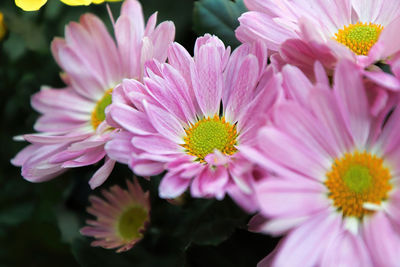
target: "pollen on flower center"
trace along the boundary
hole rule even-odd
[[[110,89],[106,91],[104,95],[97,103],[92,113],[91,118],[91,123],[94,129],[95,130],[96,130],[100,123],[104,121],[105,119],[105,108],[112,103],[112,96],[111,94],[113,89]]]
[[[332,199],[335,207],[342,212],[343,216],[350,216],[360,218],[372,212],[363,208],[363,203],[371,203],[379,205],[383,200],[387,199],[387,196],[392,187],[389,181],[391,177],[389,170],[383,166],[383,160],[376,156],[366,152],[361,153],[357,151],[353,153],[347,153],[342,157],[335,160],[330,171],[326,174],[327,178],[325,184],[329,192],[328,197]]]
[[[117,232],[122,239],[127,242],[140,237],[143,235],[140,230],[143,228],[145,223],[148,219],[148,214],[147,210],[142,207],[138,206],[132,206],[127,209],[122,213],[117,222]]]
[[[340,43],[345,45],[358,55],[367,55],[372,46],[376,43],[384,27],[379,24],[367,23],[358,22],[355,24],[351,24],[338,31],[335,35],[334,39]]]
[[[236,130],[236,126],[226,122],[224,117],[221,118],[216,115],[212,118],[208,117],[200,120],[189,128],[185,129],[186,135],[184,138],[185,144],[181,145],[187,150],[188,154],[195,156],[200,162],[204,162],[205,157],[216,149],[227,155],[233,155],[237,150],[235,146],[237,142],[236,139],[238,135]]]

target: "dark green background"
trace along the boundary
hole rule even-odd
[[[194,266],[253,266],[273,249],[277,241],[267,236],[246,232],[246,225],[250,217],[242,211],[229,199],[221,201],[186,198],[185,205],[174,206],[157,197],[157,187],[161,177],[155,177],[149,182],[140,178],[142,186],[151,191],[152,213],[152,223],[143,240],[127,253],[117,254],[113,251],[89,247],[90,239],[80,236],[78,231],[88,217],[85,210],[89,193],[99,194],[101,189],[90,191],[87,181],[99,166],[74,169],[48,183],[34,184],[25,181],[20,175],[20,170],[9,163],[10,159],[27,144],[12,141],[13,136],[34,131],[32,127],[38,115],[30,106],[30,96],[39,90],[41,85],[64,86],[58,76],[60,70],[51,57],[49,46],[54,36],[63,36],[64,26],[70,21],[77,21],[82,13],[91,12],[101,17],[110,26],[105,6],[74,7],[66,6],[55,0],[51,0],[38,12],[23,12],[9,0],[0,2],[0,11],[4,13],[9,32],[4,40],[0,42],[0,148],[0,266]],[[155,11],[159,11],[159,21],[174,20],[177,30],[176,41],[182,43],[191,53],[196,36],[208,32],[218,35],[225,43],[235,47],[239,44],[232,31],[238,26],[237,17],[246,10],[242,1],[234,2],[227,0],[204,0],[196,2],[188,0],[142,0],[146,18]],[[126,166],[118,165],[102,188],[106,188],[114,184],[124,185],[124,180],[133,176]],[[118,15],[121,3],[110,3],[115,19]]]

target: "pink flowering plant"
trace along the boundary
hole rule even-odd
[[[400,158],[399,153],[400,27],[400,2],[393,0],[196,0],[53,1],[25,0],[0,5],[1,94],[3,159],[0,174],[0,265],[11,266],[244,266],[274,267],[335,266],[400,267]]]

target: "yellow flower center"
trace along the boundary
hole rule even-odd
[[[343,44],[349,48],[358,55],[367,55],[372,46],[376,43],[384,27],[379,24],[367,23],[358,22],[355,24],[351,24],[338,31],[335,35],[334,39],[339,42]]]
[[[329,191],[328,197],[332,199],[335,207],[342,212],[343,216],[350,216],[360,218],[367,214],[373,213],[369,210],[366,210],[363,206],[364,203],[370,203],[379,205],[383,200],[387,199],[388,193],[392,187],[389,182],[391,175],[388,169],[383,166],[383,160],[376,156],[366,152],[361,153],[357,151],[351,154],[347,153],[342,157],[335,160],[330,171],[326,174],[327,178],[325,184]]]
[[[188,151],[186,152],[190,155],[196,156],[200,162],[204,162],[205,157],[216,149],[227,155],[233,155],[237,150],[235,146],[237,143],[236,139],[238,135],[236,130],[236,126],[226,122],[224,117],[221,118],[216,115],[212,118],[204,118],[193,125],[189,129],[185,129],[186,135],[184,138],[185,144],[181,145]]]
[[[117,230],[118,234],[125,242],[129,242],[135,239],[137,239],[143,236],[140,230],[144,228],[144,224],[148,219],[148,211],[142,207],[138,206],[131,206],[122,213],[118,220],[117,225]]]
[[[91,118],[91,123],[94,129],[95,130],[96,130],[100,123],[104,121],[106,116],[105,115],[105,108],[112,103],[112,96],[111,94],[113,89],[108,89],[105,93],[103,97],[98,101],[92,113]]]

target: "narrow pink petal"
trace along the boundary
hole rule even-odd
[[[343,231],[342,233],[337,236],[325,251],[321,264],[321,266],[333,267],[340,266],[369,267],[373,266],[369,253],[364,242],[360,236],[353,235],[353,234],[347,231]]]
[[[259,70],[258,61],[256,57],[252,55],[248,55],[243,61],[238,70],[233,76],[231,92],[229,99],[227,103],[223,103],[225,106],[225,116],[228,121],[236,121],[241,110],[243,110],[248,103],[252,100],[253,94],[252,94],[258,80],[258,74]]]
[[[200,47],[198,57],[197,55],[195,65],[191,64],[191,74],[194,91],[200,108],[204,115],[211,117],[218,113],[222,96],[222,87],[223,83],[222,66],[221,58],[219,52],[218,47],[209,44]]]
[[[332,163],[332,159],[340,155],[341,151],[335,146],[336,144],[334,138],[329,130],[318,122],[313,114],[309,112],[295,103],[290,102],[286,102],[275,108],[273,116],[277,127],[284,132],[290,134],[291,137],[304,144],[308,148],[306,149],[315,152],[321,160],[321,162],[326,169],[329,169]]]
[[[349,61],[343,60],[338,63],[334,78],[334,90],[338,102],[342,110],[343,117],[349,125],[351,133],[358,148],[364,148],[369,135],[370,126],[370,114],[366,92],[362,81],[361,74],[357,66]]]
[[[11,163],[15,166],[21,166],[30,158],[32,154],[34,154],[36,150],[41,146],[38,145],[29,145],[27,146],[19,152],[18,153],[15,157],[11,159]]]
[[[65,150],[49,158],[49,162],[53,164],[60,164],[64,162],[72,160],[81,156],[86,152],[84,151],[73,151]]]
[[[66,44],[79,58],[86,66],[92,66],[88,71],[92,73],[92,76],[97,77],[101,84],[106,84],[106,80],[104,79],[103,74],[102,64],[100,59],[97,55],[96,43],[94,43],[91,35],[89,31],[83,25],[76,22],[72,22],[65,28],[65,34]],[[87,14],[81,17],[83,20],[87,20],[94,19],[92,14]]]
[[[249,231],[259,232],[276,236],[282,235],[295,228],[296,228],[305,222],[310,216],[290,218],[279,218],[267,219],[260,214],[256,214],[248,223]]]
[[[150,36],[153,32],[156,26],[158,14],[158,12],[154,12],[149,18],[146,25],[144,35],[146,36]]]
[[[329,132],[331,132],[334,138],[335,146],[341,151],[346,151],[351,150],[354,146],[353,136],[352,136],[347,123],[342,116],[342,113],[332,91],[328,88],[326,88],[320,84],[318,84],[316,89],[311,91],[309,98],[310,104],[315,115],[318,118],[319,122],[323,124]]]
[[[316,61],[314,65],[314,70],[316,83],[318,83],[322,84],[326,86],[328,86],[330,85],[329,78],[322,64],[318,61]]]
[[[270,2],[272,1],[268,2],[268,3],[262,0],[244,0],[244,2],[246,6],[248,9],[249,10],[259,11],[265,13],[270,13],[270,15],[274,15],[274,13],[270,10],[270,6],[274,3]]]
[[[301,217],[313,214],[322,210],[329,208],[330,202],[324,192],[326,189],[322,184],[305,179],[289,177],[285,177],[286,179],[282,178],[278,179],[274,178],[267,179],[260,184],[255,188],[257,197],[262,215],[269,217],[287,217],[291,218],[296,217]]]
[[[201,174],[194,178],[193,185],[192,183],[191,190],[192,196],[197,197],[214,197],[220,200],[224,198],[229,179],[229,176],[227,170],[224,166],[220,166],[222,167],[218,167],[214,170],[209,167],[204,168]]]
[[[69,161],[63,163],[61,167],[68,168],[72,168],[86,166],[96,163],[102,159],[103,159],[106,154],[103,147],[93,149],[89,150],[83,155],[79,157]]]
[[[119,83],[123,77],[121,71],[120,56],[117,49],[116,45],[114,41],[108,32],[105,26],[100,19],[92,15],[86,14],[81,17],[80,22],[89,32],[92,40],[96,45],[93,46],[101,63],[102,73],[105,80],[105,86],[109,88],[116,85],[115,83]]]
[[[311,82],[304,74],[300,69],[291,65],[287,65],[282,69],[283,81],[283,87],[289,97],[295,100],[303,105],[308,105],[308,97],[311,90],[313,86]]]
[[[194,121],[195,117],[195,111],[193,103],[188,93],[188,87],[185,81],[179,72],[167,65],[163,65],[162,77],[157,76],[149,70],[147,70],[149,78],[145,77],[144,81],[149,93],[158,104],[173,114],[182,121],[187,122]]]
[[[251,214],[259,210],[257,199],[256,201],[255,193],[254,195],[253,192],[249,193],[246,193],[242,190],[235,184],[233,184],[228,186],[227,191],[228,195],[243,209],[247,212]]]
[[[382,71],[364,71],[363,74],[370,79],[376,83],[390,90],[396,91],[400,90],[400,83],[399,79],[392,75],[384,72]]]
[[[102,97],[105,90],[110,88],[104,88],[101,77],[99,75],[95,75],[88,69],[90,69],[82,59],[69,47],[64,48],[59,50],[58,53],[58,59],[59,57],[61,67],[67,72],[71,79],[71,84],[76,91],[80,94],[94,101],[96,101]]]
[[[153,105],[148,103],[144,103],[145,105],[146,112],[150,121],[155,129],[162,135],[168,139],[179,144],[183,142],[183,137],[185,134],[184,129],[182,125],[176,117],[162,109]]]
[[[38,146],[34,145],[32,150],[28,148],[21,153],[24,153],[23,158],[24,162],[22,162],[22,176],[27,180],[33,182],[40,182],[50,180],[65,171],[62,168],[59,164],[52,164],[48,162],[48,158],[66,149],[69,143],[65,144],[50,145],[42,146]],[[28,155],[29,152],[29,158]]]
[[[150,39],[153,43],[154,49],[154,58],[162,62],[166,60],[169,45],[172,44],[173,41],[175,37],[175,27],[173,22],[169,21],[164,21],[166,22],[163,22],[155,28],[154,32],[150,34]]]
[[[195,98],[194,92],[192,88],[192,84],[190,70],[190,66],[194,63],[193,59],[183,46],[177,43],[174,43],[169,47],[168,52],[168,60],[169,64],[179,71],[179,72],[184,78],[189,88],[189,94],[192,100],[196,99]]]
[[[273,261],[273,266],[290,266],[294,267],[309,266],[318,266],[325,251],[332,240],[339,234],[341,223],[341,218],[338,216],[331,216],[328,211],[325,211],[315,215],[306,222],[289,234],[282,242],[283,242]]]
[[[134,17],[129,17],[125,15],[118,18],[118,19],[115,25],[115,34],[122,63],[123,70],[125,74],[125,78],[135,78],[137,79],[141,77],[141,68],[140,60],[141,53],[140,55],[141,47],[140,42],[142,38],[143,32],[143,27],[133,21]]]
[[[136,28],[135,29],[137,36],[143,36],[144,34],[144,19],[141,4],[136,0],[125,0],[121,8],[121,16],[125,16],[133,20],[133,24]]]
[[[122,83],[122,90],[125,98],[127,99],[129,103],[128,105],[132,105],[138,109],[138,110],[143,111],[144,109],[143,104],[143,100],[148,98],[148,94],[147,89],[142,83],[135,79],[124,79]],[[123,102],[121,101],[117,101],[121,103]],[[113,104],[114,102],[114,97],[113,99]]]
[[[186,191],[192,180],[188,179],[181,178],[179,174],[169,171],[162,180],[160,184],[159,191],[159,196],[162,198],[175,198],[179,196]]]
[[[396,107],[394,111],[389,118],[382,131],[377,141],[377,145],[383,152],[386,156],[393,164],[397,164],[397,157],[399,149],[398,148],[400,144],[400,135],[399,137],[400,125],[399,121],[400,119],[400,108]],[[391,156],[392,153],[394,153],[392,157]]]
[[[110,106],[110,114],[113,120],[119,124],[123,128],[133,133],[140,134],[149,134],[155,132],[154,128],[149,121],[148,117],[144,113],[137,110],[127,105],[117,103]]]
[[[400,16],[397,17],[397,18],[393,20],[390,24],[385,27],[380,36],[378,42],[373,46],[377,46],[381,45],[383,46],[383,50],[380,56],[381,60],[383,57],[383,59],[395,54],[399,51],[400,47],[400,41],[398,37],[397,39],[398,30],[400,26]]]
[[[259,130],[258,143],[260,147],[268,157],[272,159],[279,164],[311,179],[319,181],[323,179],[326,171],[326,159],[320,156],[317,151],[308,149],[303,142],[296,140],[290,136],[283,132],[271,127],[271,128],[266,127]]]
[[[258,130],[262,126],[264,126],[269,117],[267,116],[276,104],[278,103],[280,98],[283,97],[282,80],[280,74],[279,76],[272,73],[272,67],[266,72],[262,76],[255,91],[259,93],[254,95],[252,100],[248,103],[246,108],[243,108],[237,119],[238,119],[237,128],[240,133],[239,137],[240,141],[244,143],[250,140],[255,140]]]
[[[181,103],[180,103],[182,111],[187,121],[192,121],[194,120],[198,110],[194,103],[196,103],[193,90],[190,88],[190,84],[187,84],[184,77],[174,68],[167,64],[165,64],[162,70],[163,75],[165,80],[170,88],[174,92],[175,96]]]
[[[73,143],[69,148],[70,151],[78,151],[87,149],[91,148],[95,148],[101,146],[103,146],[106,142],[108,140],[104,139],[106,137],[98,136],[96,135],[91,138],[78,142]]]
[[[55,109],[61,109],[72,110],[77,112],[86,113],[91,113],[94,108],[95,104],[90,100],[79,95],[69,88],[63,89],[53,89],[46,87],[42,87],[40,91],[32,96],[31,101],[32,106],[37,110],[43,113],[47,112],[51,112]]]
[[[282,44],[280,48],[280,53],[282,57],[286,62],[294,65],[301,68],[306,74],[312,75],[313,71],[313,66],[316,61],[320,61],[323,65],[329,68],[333,68],[335,63],[337,59],[333,52],[327,44],[311,42],[307,42],[301,39],[289,39]]]
[[[134,135],[129,132],[125,131],[120,131],[122,132],[115,133],[110,141],[107,142],[104,148],[108,156],[112,159],[124,164],[128,164],[131,158],[134,151],[131,141],[131,140]]]
[[[63,142],[66,143],[66,142],[79,141],[84,139],[90,135],[91,134],[81,134],[68,136],[62,135],[61,136],[57,135],[53,135],[50,133],[39,133],[37,134],[28,134],[24,135],[24,139],[32,143],[39,144],[58,144]]]
[[[135,173],[141,176],[151,176],[159,174],[165,170],[164,163],[157,162],[149,160],[143,159],[135,159],[134,157],[130,163],[131,168],[134,172]]]
[[[154,47],[152,41],[148,38],[150,37],[145,36],[142,40],[142,44],[140,58],[140,65],[143,66],[147,63],[146,62],[153,59],[154,51]],[[143,71],[142,69],[140,77],[137,79],[142,80],[143,76]]]
[[[182,151],[182,147],[175,143],[167,139],[160,135],[148,135],[146,136],[139,136],[133,137],[131,141],[134,146],[140,149],[149,153],[160,154],[170,154],[179,153]]]
[[[28,181],[35,183],[48,181],[60,175],[66,170],[59,165],[55,165],[44,163],[40,163],[35,165],[27,164],[22,166],[22,170],[21,175]]]
[[[106,156],[104,165],[96,171],[97,172],[93,175],[89,181],[89,184],[92,190],[104,183],[104,181],[108,178],[112,171],[114,167],[115,163],[115,161],[107,157]]]
[[[273,18],[270,15],[261,13],[259,12],[252,11],[242,14],[239,18],[240,26],[236,29],[235,33],[237,38],[242,42],[252,42],[256,40],[260,40],[264,41],[267,45],[268,49],[278,51],[279,45],[289,38],[297,37],[295,33],[285,28],[274,22]]]
[[[377,212],[369,220],[365,222],[363,230],[363,236],[370,253],[373,262],[375,266],[399,266],[400,239],[400,235],[397,228],[393,224],[389,219],[385,213],[381,212]]]

